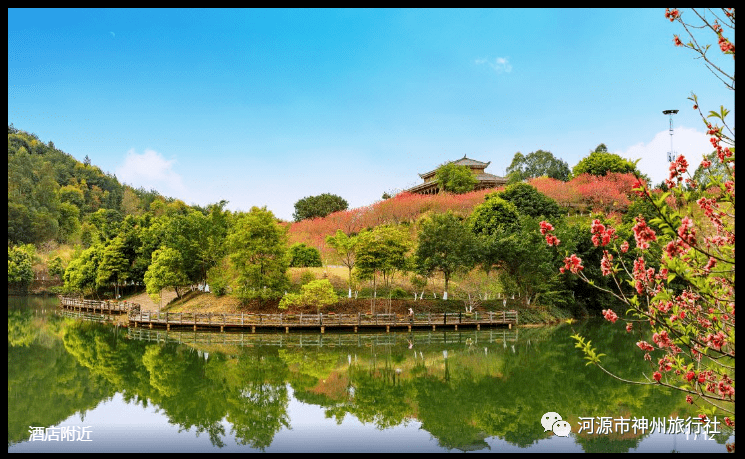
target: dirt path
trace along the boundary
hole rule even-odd
[[[126,298],[126,301],[135,303],[140,305],[142,311],[157,312],[159,308],[159,304],[154,302],[146,292],[145,292]],[[173,290],[164,290],[162,293],[162,302],[163,306],[167,305],[171,301],[177,297]]]

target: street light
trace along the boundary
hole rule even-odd
[[[677,114],[679,110],[674,109],[672,110],[663,110],[663,114],[669,115],[669,131],[671,138],[671,147],[669,152],[667,156],[668,162],[672,162],[676,160],[676,155],[673,149],[673,138],[672,140],[673,132],[673,124],[672,115]]]

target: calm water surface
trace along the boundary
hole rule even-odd
[[[721,433],[712,437],[667,433],[623,431],[621,418],[683,418],[696,415],[680,394],[617,382],[593,367],[587,367],[566,326],[534,329],[361,334],[307,333],[230,334],[132,329],[60,315],[55,298],[8,298],[8,452],[639,452],[726,452],[725,442],[734,442],[734,434],[720,424]],[[646,369],[621,328],[600,322],[576,326],[601,352],[618,354],[603,361],[612,371],[633,378]],[[546,412],[556,412],[572,427],[568,436],[559,436],[541,426],[541,419]],[[594,430],[580,432],[580,418],[595,418]],[[598,433],[599,417],[606,417],[616,426]],[[64,432],[73,432],[73,440],[55,441]]]

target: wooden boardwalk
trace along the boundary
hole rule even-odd
[[[128,315],[129,324],[134,327],[163,328],[169,330],[173,328],[190,328],[194,330],[218,329],[222,332],[228,330],[250,330],[255,333],[257,329],[267,329],[284,330],[287,334],[291,330],[314,329],[324,333],[326,329],[349,330],[356,332],[360,329],[384,329],[388,332],[392,329],[400,329],[427,328],[433,330],[444,327],[458,330],[459,326],[479,329],[483,326],[506,326],[510,329],[518,323],[518,315],[516,311],[473,313],[441,313],[437,314],[425,313],[411,315],[389,314],[289,314],[235,314],[146,312],[140,311]]]
[[[71,310],[81,312],[99,312],[105,314],[126,314],[132,311],[140,311],[140,305],[128,302],[117,302],[105,300],[89,300],[65,297],[60,296],[60,307]]]
[[[60,307],[81,313],[126,314],[130,326],[148,328],[184,328],[225,331],[234,330],[244,330],[254,332],[258,329],[283,330],[287,333],[291,330],[314,329],[324,333],[326,329],[345,330],[375,329],[388,331],[392,329],[428,329],[435,330],[443,327],[456,330],[460,327],[469,327],[479,329],[483,327],[506,326],[510,329],[518,323],[518,313],[514,311],[460,313],[420,313],[412,315],[390,314],[310,314],[306,313],[290,314],[260,314],[246,313],[236,314],[151,312],[142,311],[140,305],[134,303],[88,300],[64,297],[60,297]]]

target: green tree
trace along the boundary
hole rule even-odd
[[[349,207],[347,201],[337,195],[326,193],[316,196],[305,197],[294,204],[295,210],[293,217],[296,222],[306,219],[324,217],[331,213],[345,210]]]
[[[58,231],[58,240],[61,242],[71,242],[80,235],[81,225],[79,217],[80,215],[80,211],[78,207],[71,203],[67,202],[62,202],[59,206]]]
[[[357,246],[357,236],[349,236],[340,230],[337,230],[335,236],[326,236],[326,243],[335,250],[339,260],[348,268],[349,275],[348,279],[349,289],[348,297],[351,298],[352,282],[352,271],[355,265]]]
[[[484,249],[484,259],[489,266],[494,267],[500,272],[500,281],[505,291],[519,294],[524,304],[528,305],[535,300],[536,295],[555,291],[562,290],[562,281],[556,268],[556,264],[559,259],[555,252],[549,249],[543,242],[537,219],[522,214],[518,219],[518,224],[510,227],[500,226],[497,230],[482,238]]]
[[[237,274],[237,285],[233,290],[239,299],[245,303],[254,299],[263,300],[281,296],[289,281],[286,274],[288,266],[286,229],[278,224],[272,212],[264,208],[253,207],[248,213],[238,216],[227,238],[227,244],[231,259]]]
[[[513,204],[521,214],[527,215],[533,217],[543,216],[554,220],[558,220],[562,218],[564,213],[557,203],[552,199],[541,193],[533,186],[526,183],[515,183],[507,186],[504,190],[497,192],[497,196]]]
[[[64,274],[64,287],[66,291],[87,292],[94,292],[96,288],[97,273],[103,251],[103,245],[98,245],[92,246],[85,250],[68,264]]]
[[[290,261],[289,264],[290,267],[322,267],[322,262],[321,257],[319,252],[316,248],[307,246],[303,243],[296,243],[291,246],[289,250]]]
[[[623,173],[639,173],[632,162],[619,156],[619,155],[607,152],[604,144],[600,144],[596,149],[587,156],[580,160],[578,164],[572,169],[572,173],[575,177],[585,173],[598,176],[603,176],[610,172]]]
[[[422,222],[418,237],[418,245],[415,252],[415,259],[418,270],[424,274],[428,274],[434,271],[439,271],[443,273],[445,282],[445,292],[442,298],[447,299],[448,283],[453,274],[473,267],[476,261],[477,251],[477,240],[474,235],[461,220],[451,212],[436,214]]]
[[[545,176],[566,182],[570,179],[571,171],[566,162],[557,158],[549,151],[538,150],[527,155],[517,152],[514,156],[512,162],[506,171],[509,183],[521,182],[533,178]]]
[[[23,290],[27,289],[34,279],[33,265],[34,249],[32,245],[8,247],[8,284],[10,288],[15,288]]]
[[[486,197],[485,202],[475,207],[468,220],[469,227],[474,234],[481,236],[485,236],[493,234],[501,227],[513,228],[517,223],[519,213],[516,206],[500,197],[496,194],[491,194]]]
[[[319,313],[322,307],[328,306],[338,302],[338,297],[334,290],[332,285],[328,279],[321,279],[312,281],[302,286],[302,291],[301,295],[303,304],[315,307]]]
[[[48,271],[50,275],[55,276],[61,278],[64,274],[65,269],[64,268],[62,259],[58,256],[51,260],[48,264]]]
[[[121,237],[117,236],[104,248],[98,269],[96,279],[96,284],[99,288],[113,283],[115,286],[115,297],[118,297],[118,289],[122,282],[129,279],[131,263],[125,252],[125,243]]]
[[[357,244],[356,263],[357,275],[359,279],[373,279],[373,300],[372,307],[374,312],[377,289],[377,271],[381,272],[390,280],[395,270],[405,268],[406,262],[406,254],[409,249],[408,237],[399,228],[382,224],[372,230],[364,231],[357,235],[358,240]]]
[[[705,190],[712,186],[715,186],[726,181],[729,174],[726,163],[719,161],[717,151],[714,151],[704,156],[704,164],[708,164],[708,168],[699,164],[694,173],[692,179],[698,189]]]
[[[159,302],[162,289],[167,288],[173,288],[178,298],[181,298],[179,287],[183,286],[189,282],[185,272],[181,255],[177,250],[167,247],[163,247],[153,252],[152,257],[152,262],[144,276],[144,280],[147,292],[155,302]]]
[[[435,178],[442,192],[443,191],[459,194],[465,193],[473,190],[479,181],[468,166],[458,165],[452,163],[448,163],[440,166],[436,171]]]

